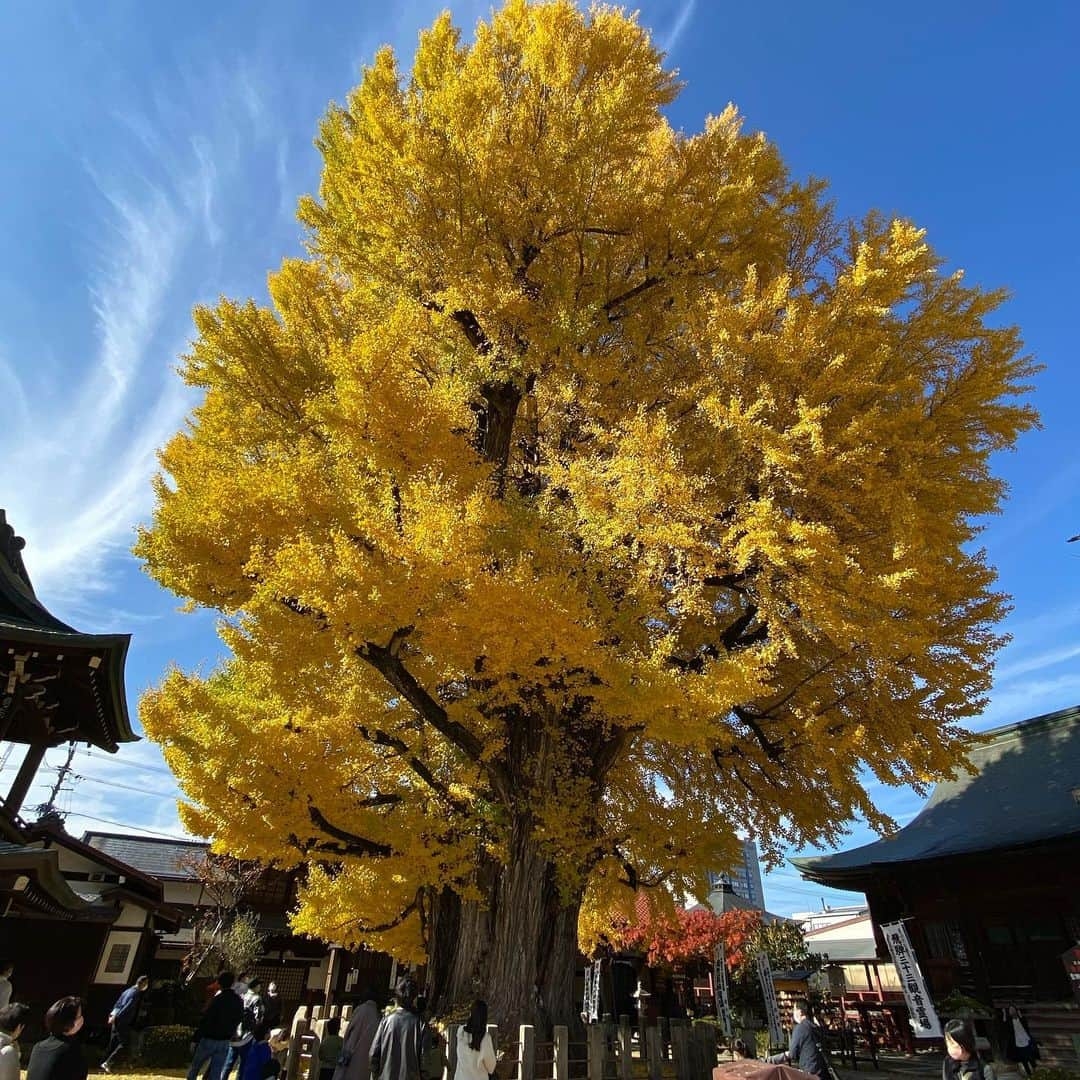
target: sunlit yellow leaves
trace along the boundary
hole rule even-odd
[[[184,821],[234,853],[312,867],[295,925],[303,931],[419,956],[421,922],[411,904],[446,885],[473,900],[485,896],[482,866],[508,859],[515,828],[541,848],[568,903],[588,892],[582,940],[596,941],[599,909],[631,898],[627,867],[666,889],[701,891],[705,872],[733,858],[736,829],[752,832],[770,858],[789,846],[834,838],[853,812],[887,829],[861,786],[864,767],[887,783],[924,782],[955,766],[966,720],[982,708],[1005,602],[983,557],[970,547],[978,517],[995,511],[1003,494],[989,461],[1036,420],[1019,400],[1034,370],[1013,329],[987,325],[1004,297],[965,286],[914,224],[870,214],[860,222],[835,222],[823,183],[792,181],[776,148],[728,107],[687,136],[663,117],[677,85],[645,31],[619,10],[511,0],[469,39],[444,15],[423,35],[409,76],[386,49],[319,129],[323,168],[318,197],[300,202],[310,253],[270,275],[270,306],[227,300],[200,310],[183,377],[205,394],[186,428],[163,449],[154,520],[137,543],[150,574],[184,598],[219,611],[230,659],[212,674],[171,674],[143,700],[143,719],[191,799]]]

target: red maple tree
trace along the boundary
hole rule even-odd
[[[674,914],[648,912],[643,919],[640,912],[635,924],[618,927],[615,933],[618,942],[623,948],[639,950],[647,953],[647,961],[651,966],[660,962],[675,964],[696,960],[711,962],[716,944],[723,943],[727,967],[733,971],[743,963],[746,943],[762,924],[762,914],[756,911],[732,910],[718,915],[707,908],[699,907],[689,910],[678,908]]]

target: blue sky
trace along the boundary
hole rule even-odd
[[[264,298],[266,273],[301,248],[294,201],[317,186],[316,123],[330,101],[344,96],[377,46],[388,41],[407,59],[420,29],[445,3],[195,2],[183,5],[97,2],[0,5],[0,90],[7,105],[0,115],[0,393],[0,504],[28,543],[26,558],[39,594],[55,612],[85,630],[134,633],[127,678],[131,706],[169,663],[210,667],[219,651],[208,615],[180,615],[177,601],[154,587],[128,554],[134,525],[148,514],[154,450],[178,427],[191,401],[173,371],[190,333],[191,306],[223,294]],[[1047,365],[1034,396],[1045,425],[997,464],[1013,488],[1007,510],[986,530],[985,541],[1016,606],[1007,626],[1015,638],[1001,658],[984,728],[1080,702],[1080,546],[1063,542],[1080,528],[1080,458],[1077,429],[1080,377],[1074,357],[1080,173],[1074,114],[1080,104],[1080,67],[1074,62],[1080,10],[1067,2],[780,2],[766,6],[703,0],[646,0],[640,14],[689,84],[670,114],[690,132],[730,101],[779,144],[795,174],[827,177],[841,212],[896,211],[924,225],[937,249],[973,281],[1013,291],[1003,317],[1022,326],[1029,348]],[[153,831],[176,832],[175,790],[156,750],[145,741],[113,757],[80,751],[76,767],[86,778],[66,800],[72,831],[119,822]],[[811,907],[825,894],[786,868],[766,877],[768,906],[781,913]],[[922,804],[911,792],[875,788],[874,799],[904,823]],[[452,4],[458,24],[470,29],[488,5]],[[856,825],[850,843],[869,839]],[[17,753],[0,780],[9,784]]]

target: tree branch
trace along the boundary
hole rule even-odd
[[[316,845],[317,850],[336,851],[341,854],[354,855],[373,858],[385,858],[395,853],[389,845],[367,839],[331,824],[318,808],[309,801],[308,806],[309,817],[314,825],[322,831],[345,846],[337,850],[333,846]]]
[[[370,925],[364,925],[351,919],[336,925],[333,929],[337,931],[349,927],[361,934],[372,934],[386,932],[399,926],[412,914],[419,908],[419,893],[408,905],[392,919],[382,924]]]
[[[397,752],[421,780],[438,795],[446,801],[452,809],[460,813],[467,813],[468,806],[454,797],[447,786],[437,779],[425,763],[412,754],[407,744],[402,740],[377,729],[372,731],[359,724],[356,729],[366,740],[376,745],[385,746]]]
[[[510,786],[500,769],[492,762],[483,760],[483,745],[475,735],[460,723],[451,719],[441,705],[426,691],[406,668],[398,656],[387,647],[368,642],[357,650],[357,655],[377,670],[405,701],[411,705],[417,714],[470,760],[484,768],[503,797],[508,799]]]
[[[774,762],[779,762],[782,758],[786,749],[782,740],[771,740],[760,725],[758,721],[765,718],[756,714],[747,707],[735,706],[732,711],[739,721],[753,733],[759,745],[768,759]]]

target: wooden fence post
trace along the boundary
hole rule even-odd
[[[672,1051],[672,1058],[678,1080],[692,1080],[688,1050],[687,1030],[683,1022],[672,1019],[669,1023]]]
[[[301,1080],[319,1080],[320,1068],[319,1052],[326,1023],[326,1019],[317,1019],[313,1022],[311,1041],[307,1048],[310,1057],[306,1077],[302,1073]]]
[[[603,1026],[597,1022],[587,1026],[587,1072],[588,1080],[604,1080],[605,1067],[605,1051],[606,1045]]]
[[[299,1080],[300,1060],[304,1037],[309,1033],[308,1021],[304,1014],[308,1011],[304,1008],[299,1011],[293,1022],[289,1043],[286,1061],[286,1080]]]
[[[532,1025],[521,1025],[519,1029],[519,1044],[518,1073],[517,1080],[535,1080],[536,1064],[535,1029]]]
[[[662,1044],[662,1035],[658,1025],[646,1027],[646,1039],[648,1063],[648,1074],[649,1080],[662,1080],[663,1061]]]
[[[446,1029],[447,1075],[448,1080],[453,1080],[456,1071],[457,1057],[457,1036],[460,1025],[456,1024],[449,1024]]]
[[[632,1035],[628,1016],[620,1015],[619,1020],[618,1042],[619,1048],[619,1080],[632,1080]]]
[[[554,1039],[553,1054],[554,1061],[553,1068],[554,1080],[569,1080],[569,1034],[568,1027],[564,1025],[555,1025],[553,1036]]]

